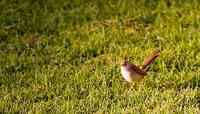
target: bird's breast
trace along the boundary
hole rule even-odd
[[[125,80],[131,83],[138,82],[140,82],[143,78],[144,76],[141,75],[133,71],[126,70],[124,67],[121,67],[121,71],[123,76]]]

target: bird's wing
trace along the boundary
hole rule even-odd
[[[145,70],[138,68],[136,65],[132,64],[131,63],[130,69],[134,70],[135,72],[141,75],[147,75],[147,72],[146,74]]]

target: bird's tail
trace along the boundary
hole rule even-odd
[[[148,68],[148,67],[158,56],[159,51],[156,49],[143,61],[145,62],[141,65],[140,69],[145,70],[145,72]]]

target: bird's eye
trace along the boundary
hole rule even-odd
[[[120,65],[122,66],[126,66],[128,63],[128,61],[122,61]]]
[[[125,67],[127,65],[127,61],[125,61],[124,64]]]

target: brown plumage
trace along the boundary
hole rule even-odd
[[[155,49],[144,61],[140,68],[141,69],[145,69],[146,70],[151,63],[152,62],[159,56],[158,53],[159,53],[157,49]]]
[[[135,65],[126,60],[123,60],[120,65],[121,65],[121,70],[122,74],[126,81],[130,82],[131,83],[135,82],[139,82],[145,77],[143,76],[148,74],[146,72],[148,67],[151,63],[152,62],[158,57],[158,51],[157,49],[155,50],[145,59],[143,64],[139,67],[138,67]]]

